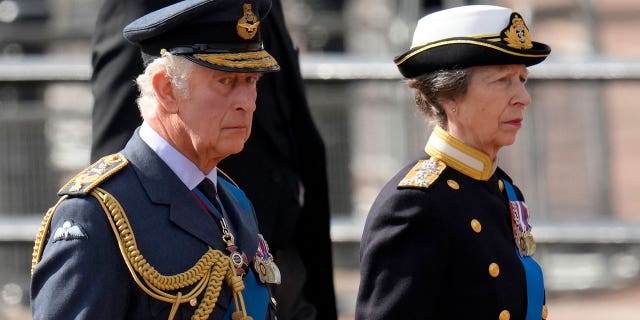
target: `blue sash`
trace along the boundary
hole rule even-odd
[[[250,266],[246,275],[243,280],[245,287],[242,291],[243,298],[245,302],[245,308],[247,315],[257,320],[266,319],[268,312],[270,298],[270,294],[266,285],[258,281],[253,270]],[[223,207],[223,213],[220,213],[206,196],[197,188],[193,190],[199,199],[216,218],[222,219],[226,211]],[[243,207],[251,209],[250,203],[243,192],[221,179],[217,181],[224,183]],[[232,299],[225,315],[222,319],[227,320],[231,319],[232,313],[235,312],[235,304],[233,299]],[[247,212],[252,213],[252,210],[247,210]]]
[[[244,298],[247,315],[256,320],[266,319],[268,312],[268,306],[270,295],[268,289],[265,284],[259,282],[254,273],[253,269],[249,268],[249,270],[244,278],[245,289],[242,292]],[[235,310],[235,305],[232,301],[223,319],[227,320],[231,319],[231,315]]]
[[[532,257],[528,256],[522,256],[519,249],[516,246],[515,250],[524,268],[526,278],[527,298],[527,311],[526,320],[540,320],[544,303],[544,285],[542,269]],[[513,187],[509,182],[503,179],[509,202],[518,202],[517,196]],[[514,218],[512,212],[512,221]]]

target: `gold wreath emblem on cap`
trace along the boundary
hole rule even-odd
[[[529,49],[533,47],[530,37],[530,33],[523,20],[517,13],[513,13],[511,17],[511,21],[509,26],[503,31],[504,36],[503,40],[507,42],[508,46],[518,49]]]
[[[254,38],[257,33],[258,27],[260,23],[257,16],[252,12],[252,5],[244,2],[243,7],[244,15],[238,20],[237,27],[237,32],[240,37],[246,40]]]

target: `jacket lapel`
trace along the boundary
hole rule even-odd
[[[169,219],[183,230],[204,242],[212,248],[224,248],[221,231],[215,220],[210,215],[200,204],[193,193],[188,189],[170,169],[148,146],[139,136],[137,129],[132,138],[122,152],[133,166],[151,200],[155,203],[169,205]]]

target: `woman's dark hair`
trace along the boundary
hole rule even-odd
[[[441,70],[432,72],[407,80],[408,87],[415,89],[414,94],[415,102],[418,109],[426,115],[434,122],[445,130],[447,129],[447,116],[441,104],[442,99],[454,99],[466,93],[469,81],[470,73],[470,69],[457,69],[453,70]]]

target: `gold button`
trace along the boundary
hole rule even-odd
[[[489,273],[492,277],[497,278],[500,272],[500,269],[497,263],[491,263],[489,266]]]
[[[510,312],[507,310],[503,310],[499,315],[499,320],[509,320],[510,318]]]
[[[498,186],[500,191],[504,191],[504,184],[502,180],[498,180]]]
[[[447,180],[447,183],[452,189],[457,190],[461,187],[459,185],[456,181],[452,180]]]
[[[547,319],[548,314],[548,310],[546,305],[543,305],[542,312],[542,319],[545,320]]]
[[[273,297],[271,297],[271,303],[275,309],[276,307],[277,309],[277,302],[275,298]]]
[[[479,233],[481,232],[482,227],[480,223],[477,219],[472,219],[470,225],[474,232]]]
[[[191,300],[190,298],[189,304],[193,307],[195,307],[197,304],[197,298],[192,298]]]

